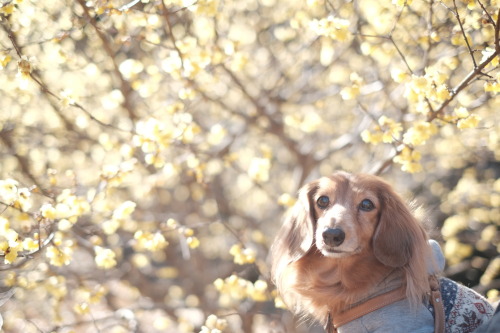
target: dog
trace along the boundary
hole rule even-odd
[[[425,229],[414,216],[412,208],[400,197],[388,183],[376,176],[363,174],[355,175],[339,171],[329,176],[310,182],[299,190],[297,201],[286,216],[271,248],[272,267],[271,274],[279,294],[289,309],[295,314],[318,321],[330,332],[395,332],[431,332],[444,331],[452,333],[471,332],[493,315],[494,309],[486,299],[470,289],[442,277],[435,278],[444,267],[444,258],[438,244],[430,240]]]

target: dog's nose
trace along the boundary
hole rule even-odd
[[[345,239],[345,235],[344,231],[338,228],[326,228],[323,232],[322,234],[323,238],[325,244],[332,247],[341,245]]]

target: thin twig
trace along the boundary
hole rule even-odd
[[[409,64],[405,56],[394,40],[392,36],[393,35],[385,35],[387,36],[379,35],[361,34],[357,34],[358,36],[366,38],[376,38],[389,40],[392,43],[400,57],[410,73],[410,75],[414,73]]]
[[[488,18],[488,20],[491,24],[495,26],[495,22],[491,15],[488,12],[485,7],[480,0],[478,0],[478,2],[480,5],[480,6],[483,10],[485,14]]]
[[[467,47],[471,56],[474,66],[475,69],[477,66],[477,64],[474,56],[474,52],[471,47],[469,43],[468,39],[463,26],[456,3],[456,0],[453,0],[454,10],[454,12],[452,9],[452,12],[456,18],[457,20]]]

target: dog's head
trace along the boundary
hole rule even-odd
[[[321,178],[306,185],[299,191],[299,197],[289,216],[285,219],[282,229],[275,242],[285,248],[290,261],[297,261],[313,248],[319,250],[324,257],[337,258],[347,258],[370,250],[382,264],[392,267],[401,267],[408,263],[412,255],[414,239],[426,238],[425,233],[412,214],[408,206],[394,191],[391,186],[378,177],[370,175],[354,175],[343,172],[337,172],[330,176]]]

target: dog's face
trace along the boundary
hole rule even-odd
[[[325,177],[318,180],[316,185],[309,195],[312,211],[315,221],[315,243],[318,250],[326,257],[343,258],[359,253],[370,248],[371,240],[377,226],[381,204],[378,194],[373,190],[373,184],[366,184],[360,178],[336,176],[338,177]]]

